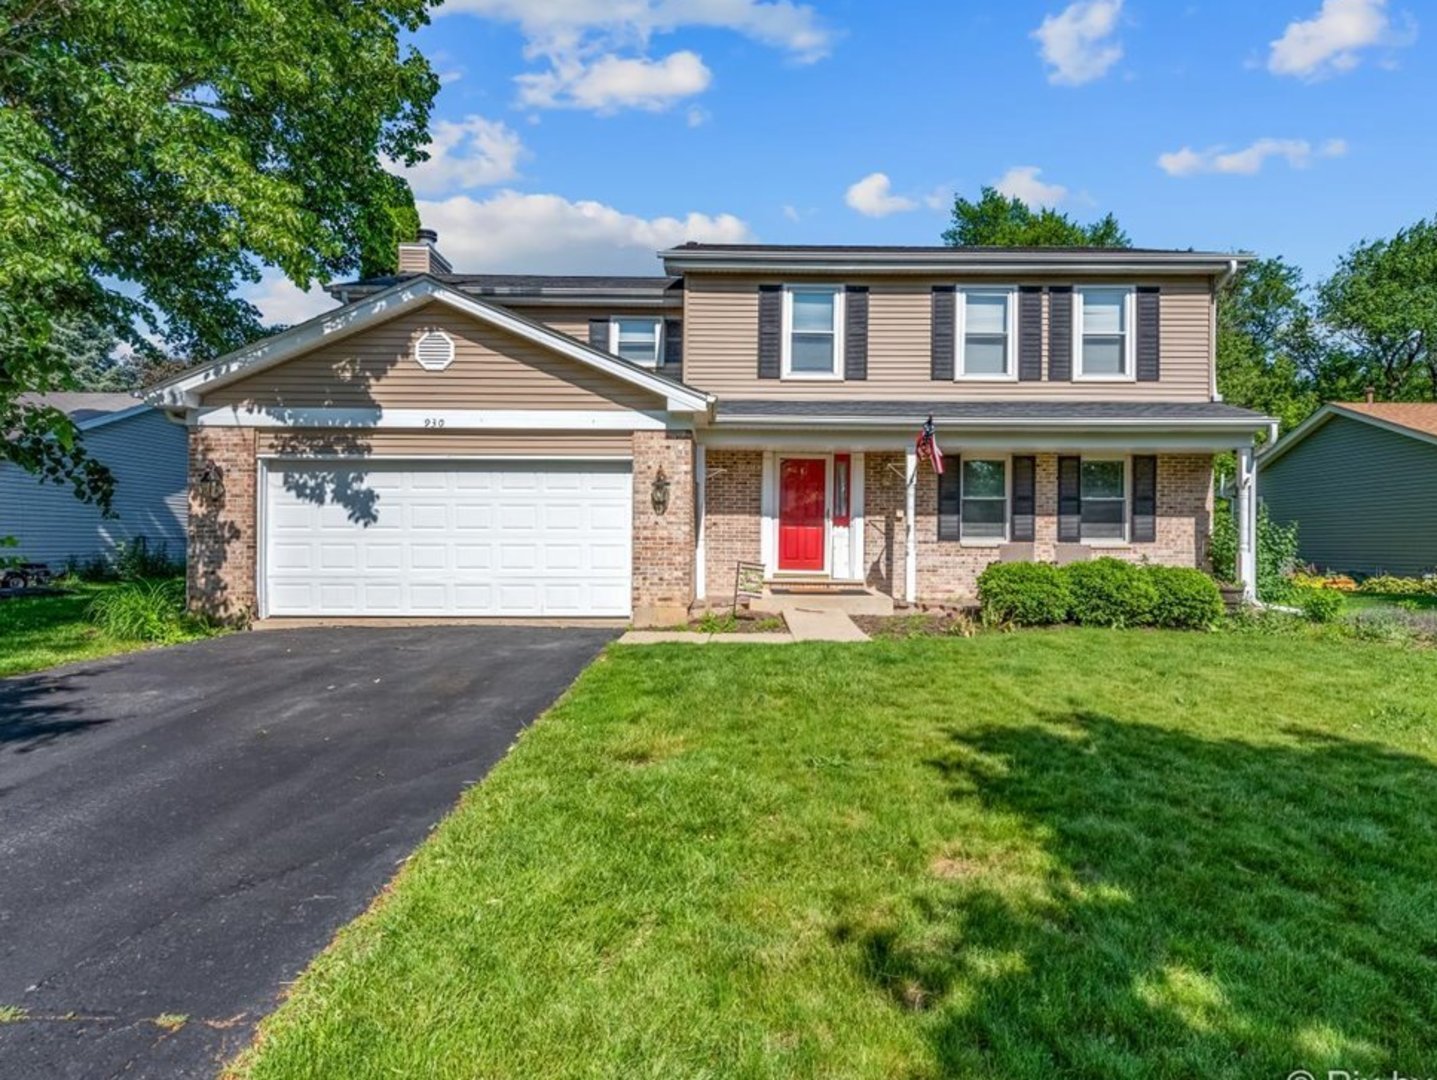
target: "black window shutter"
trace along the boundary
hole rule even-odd
[[[1071,286],[1051,286],[1049,291],[1048,377],[1050,381],[1072,381],[1072,315],[1073,311]]]
[[[956,318],[956,304],[955,285],[936,285],[932,287],[931,379],[952,381],[954,377]]]
[[[682,322],[678,319],[665,319],[664,324],[664,345],[663,366],[668,374],[676,378],[681,378],[682,363]]]
[[[868,286],[847,286],[845,290],[844,377],[849,380],[867,380],[869,291]]]
[[[961,518],[961,458],[957,455],[945,456],[943,472],[937,476],[938,492],[938,540],[960,540]]]
[[[1157,492],[1157,456],[1133,456],[1132,463],[1133,489],[1131,530],[1133,542],[1152,542],[1156,540]]]
[[[1076,543],[1081,541],[1081,458],[1064,456],[1058,459],[1058,541],[1064,543]]]
[[[1040,381],[1042,377],[1041,343],[1042,329],[1042,292],[1040,286],[1020,286],[1018,300],[1018,380],[1023,381]]]
[[[608,353],[610,336],[609,332],[610,320],[606,319],[589,319],[589,346]]]
[[[1036,459],[1032,456],[1014,456],[1012,460],[1012,497],[1010,531],[1011,540],[1015,542],[1031,542],[1035,540],[1035,471]]]
[[[782,287],[776,284],[759,285],[758,322],[758,379],[777,379],[781,377]]]
[[[1160,292],[1157,286],[1139,286],[1136,291],[1136,381],[1158,381],[1160,377]]]

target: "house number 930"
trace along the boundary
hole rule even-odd
[[[424,428],[443,428],[446,422],[444,417],[426,417],[424,420]]]

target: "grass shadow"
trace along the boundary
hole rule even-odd
[[[1301,1066],[1323,1076],[1328,1068],[1413,1074],[1432,1065],[1437,1031],[1437,769],[1423,757],[1293,727],[1268,743],[1212,738],[1087,712],[1039,717],[1031,724],[950,731],[946,751],[934,761],[954,796],[982,806],[971,835],[958,836],[932,866],[930,878],[876,922],[837,932],[857,944],[864,974],[920,1019],[944,1074],[1017,1077],[1284,1076]]]

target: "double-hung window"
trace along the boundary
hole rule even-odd
[[[961,461],[961,495],[960,540],[1001,542],[1006,539],[1008,516],[1007,462],[1003,459],[980,459],[963,457]]]
[[[794,285],[784,289],[782,369],[784,378],[838,378],[841,372],[843,296],[842,288],[838,286],[816,286]]]
[[[1014,321],[1016,290],[1007,287],[961,288],[956,307],[958,323],[956,337],[958,348],[957,376],[962,379],[1002,380],[1016,378]]]
[[[1133,334],[1133,290],[1126,286],[1081,287],[1074,291],[1075,321],[1074,343],[1076,376],[1080,379],[1130,380],[1134,377]]]
[[[1121,541],[1126,539],[1127,506],[1126,460],[1120,458],[1106,459],[1084,457],[1080,465],[1081,541]]]
[[[616,317],[610,320],[610,331],[609,352],[637,364],[650,367],[657,366],[661,358],[662,340],[662,319],[648,317]]]

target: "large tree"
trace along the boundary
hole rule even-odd
[[[943,233],[943,242],[949,246],[1046,247],[1072,247],[1085,246],[1119,248],[1131,247],[1131,241],[1110,212],[1091,224],[1083,225],[1065,214],[1051,208],[1032,209],[1022,199],[1004,196],[991,186],[984,186],[976,203],[960,196],[955,197],[950,228]]]
[[[1276,257],[1252,261],[1226,285],[1218,300],[1217,379],[1224,400],[1277,417],[1285,431],[1304,420],[1320,403],[1316,380],[1325,351],[1318,338],[1299,269]]]
[[[204,360],[260,335],[259,312],[235,294],[238,283],[257,280],[261,264],[274,265],[302,288],[335,275],[388,269],[397,240],[418,224],[408,186],[382,169],[381,157],[412,164],[423,156],[429,110],[439,82],[422,56],[399,39],[426,22],[428,0],[287,0],[277,4],[243,0],[0,0],[6,21],[0,29],[0,429],[6,433],[0,456],[50,479],[71,482],[79,495],[106,502],[110,478],[84,451],[65,416],[20,397],[76,387],[74,327],[126,344],[142,358]]]
[[[1437,400],[1437,220],[1420,220],[1391,238],[1360,243],[1343,257],[1333,275],[1318,288],[1317,313],[1334,350],[1320,377],[1322,391],[1328,398],[1354,398],[1370,385],[1386,400]]]

